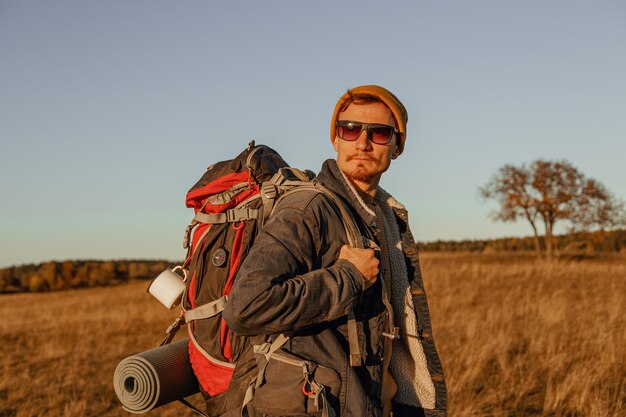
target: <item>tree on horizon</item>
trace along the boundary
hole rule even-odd
[[[583,231],[604,230],[621,226],[625,224],[624,204],[613,195],[603,184],[592,178],[588,178],[568,161],[553,161],[538,159],[529,164],[515,165],[507,164],[498,169],[486,185],[479,188],[480,195],[486,200],[495,200],[500,206],[490,214],[495,221],[514,222],[521,218],[526,219],[532,227],[536,254],[542,253],[537,223],[541,221],[544,226],[544,238],[547,258],[551,259],[554,251],[553,237],[555,224],[559,221],[568,221],[571,231]]]

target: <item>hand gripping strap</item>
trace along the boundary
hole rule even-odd
[[[285,193],[282,197],[294,192],[305,191],[312,191],[324,194],[333,204],[339,211],[342,223],[346,232],[347,239],[350,246],[358,248],[364,248],[364,242],[354,217],[334,193],[320,184],[314,181],[309,181],[295,187]],[[348,315],[347,321],[350,356],[350,363],[352,367],[361,366],[362,362],[355,316],[352,310]]]
[[[393,340],[399,339],[399,328],[395,326],[393,309],[389,299],[387,287],[383,281],[382,286],[382,300],[384,305],[387,312],[387,317],[389,332],[391,333],[383,332],[382,333],[383,336],[388,337]],[[370,239],[364,238],[364,242],[365,246],[379,252],[381,251],[380,247],[376,243]]]
[[[348,241],[351,246],[358,248],[364,247],[360,232],[352,215],[331,191],[322,186],[317,184],[318,189],[331,200],[340,211],[342,221],[347,234]],[[349,352],[350,365],[353,367],[362,366],[362,361],[361,354],[359,345],[356,321],[354,311],[350,311],[348,315],[347,326],[348,330]]]
[[[287,179],[287,171],[281,169],[271,180],[263,184],[261,190],[261,196],[263,203],[263,208],[262,225],[269,218],[276,207],[277,200],[296,192],[310,191],[321,193],[327,197],[338,210],[344,227],[349,245],[358,248],[364,248],[364,243],[355,219],[352,214],[332,191],[315,181],[308,180],[307,174],[296,170],[289,170],[288,172],[295,176],[298,180],[291,180]],[[350,354],[350,362],[351,366],[360,366],[362,363],[356,322],[354,313],[352,310],[348,315],[348,334]],[[280,191],[287,189],[281,195]]]

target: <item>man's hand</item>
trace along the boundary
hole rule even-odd
[[[374,250],[368,248],[366,249],[361,249],[353,247],[344,244],[340,250],[339,259],[344,259],[355,265],[365,278],[365,290],[375,283],[379,272],[379,261],[375,254]]]

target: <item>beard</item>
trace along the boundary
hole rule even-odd
[[[371,179],[376,176],[377,173],[371,171],[363,164],[358,161],[353,161],[356,158],[365,158],[369,161],[373,161],[373,159],[365,155],[355,155],[348,157],[346,162],[352,161],[353,162],[352,167],[345,172],[346,176],[353,181],[364,182],[370,182]]]
[[[364,166],[358,166],[346,173],[346,176],[353,181],[365,182],[369,182],[373,178],[374,174],[368,171]]]

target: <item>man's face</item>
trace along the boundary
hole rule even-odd
[[[372,143],[367,137],[367,133],[364,129],[355,141],[347,141],[336,136],[333,143],[334,148],[337,152],[337,162],[340,169],[350,181],[364,191],[376,187],[383,172],[387,170],[391,162],[398,154],[395,135],[387,145]],[[384,124],[397,127],[392,112],[387,106],[380,102],[364,103],[353,102],[342,112],[338,113],[338,121],[350,121],[368,123]]]

